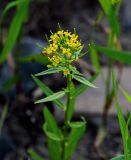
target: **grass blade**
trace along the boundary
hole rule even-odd
[[[131,95],[129,95],[120,85],[119,88],[124,95],[128,101],[130,104],[131,102]]]
[[[15,14],[10,27],[9,30],[8,34],[4,47],[0,56],[0,64],[2,64],[6,59],[6,58],[12,49],[17,39],[20,32],[21,28],[24,23],[26,18],[29,5],[30,1],[31,0],[27,0],[22,3],[18,3],[18,5],[17,9],[16,14]]]
[[[100,46],[95,46],[96,50],[104,54],[110,58],[116,60],[117,60],[126,64],[131,64],[131,52],[124,51],[120,51],[113,49],[108,48]]]
[[[127,128],[126,122],[124,118],[124,115],[121,109],[121,107],[118,101],[117,96],[117,92],[116,81],[115,76],[113,71],[112,74],[112,78],[114,91],[115,101],[117,111],[118,115],[119,125],[120,123],[120,128],[122,136],[122,138],[124,146],[124,150],[125,160],[128,154],[127,141],[127,140],[129,136],[129,134]]]

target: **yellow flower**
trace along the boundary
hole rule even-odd
[[[69,71],[68,67],[72,62],[77,60],[79,59],[79,55],[76,55],[76,52],[80,50],[83,47],[81,43],[78,39],[78,34],[77,36],[74,32],[73,34],[70,32],[62,30],[59,30],[59,31],[51,35],[49,41],[49,45],[48,47],[43,49],[42,53],[43,53],[47,56],[49,61],[50,61],[50,65],[47,66],[48,68],[60,66],[67,68],[63,70],[64,75],[70,74],[70,69]]]
[[[66,75],[70,74],[70,70],[68,69],[64,70],[63,69],[63,74]]]
[[[64,31],[62,30],[60,31],[58,31],[57,34],[59,35],[63,35]]]
[[[57,66],[62,60],[59,56],[55,56],[55,54],[51,59],[50,57],[48,58],[50,61],[50,63],[51,61],[53,66]]]

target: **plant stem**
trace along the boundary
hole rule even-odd
[[[70,120],[68,115],[70,107],[69,109],[71,101],[71,99],[72,95],[71,97],[71,77],[70,73],[67,77],[67,86],[68,90],[67,99],[67,106],[65,114],[65,125],[67,128],[69,121]]]
[[[71,76],[70,73],[67,77],[67,87],[68,91],[67,98],[67,105],[65,113],[65,117],[64,128],[64,132],[63,130],[64,137],[62,147],[62,160],[64,160],[65,154],[65,147],[67,138],[68,130],[69,126],[68,125],[70,120],[68,114],[69,116],[70,103],[71,103],[70,99],[71,101]]]

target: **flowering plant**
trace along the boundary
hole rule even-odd
[[[64,75],[69,75],[71,70],[71,63],[74,61],[79,59],[80,54],[83,47],[81,43],[78,39],[78,35],[74,34],[70,34],[72,33],[65,31],[61,30],[56,33],[51,35],[50,38],[49,42],[49,46],[42,51],[43,54],[47,56],[51,64],[46,66],[49,68],[56,68],[56,67],[63,71]]]
[[[75,34],[77,33],[71,33],[67,31],[61,30],[51,35],[49,41],[48,39],[49,45],[48,47],[43,49],[42,54],[44,54],[48,59],[50,63],[47,67],[48,69],[45,71],[38,73],[34,76],[35,75],[32,76],[34,80],[41,89],[47,96],[47,97],[36,101],[35,103],[42,103],[50,101],[53,101],[57,106],[63,110],[65,119],[64,121],[64,125],[61,130],[57,124],[54,117],[53,116],[47,108],[46,106],[44,109],[44,113],[45,123],[43,127],[45,133],[48,138],[48,146],[50,158],[52,160],[69,160],[74,152],[78,142],[85,130],[86,126],[86,122],[84,118],[83,117],[81,121],[73,122],[71,121],[73,115],[76,97],[85,90],[88,86],[91,87],[96,88],[94,84],[91,83],[91,80],[95,79],[95,77],[89,80],[86,79],[83,74],[79,72],[73,64],[72,62],[76,61],[83,55],[82,52],[83,45],[82,45],[81,41],[78,40],[78,35]],[[39,76],[56,73],[58,72],[62,72],[67,81],[67,87],[59,92],[55,93],[38,79],[37,76]],[[80,82],[82,84],[77,88],[75,88],[73,81],[73,79],[74,79]],[[67,103],[66,105],[59,99],[61,98],[67,94]],[[34,157],[31,153],[33,152],[29,153]]]

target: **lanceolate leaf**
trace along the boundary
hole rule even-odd
[[[43,111],[44,116],[46,124],[47,125],[46,128],[47,129],[51,132],[52,132],[57,135],[60,136],[61,136],[61,133],[59,129],[53,116],[47,107],[45,107]]]
[[[54,73],[57,73],[63,70],[65,68],[61,67],[56,67],[58,68],[51,68],[39,73],[35,74],[35,76],[40,76]]]
[[[83,74],[79,72],[76,68],[77,67],[71,67],[71,71],[74,72],[72,73],[78,75],[83,76]]]
[[[58,92],[53,94],[45,98],[39,100],[35,102],[35,104],[40,103],[46,102],[53,101],[57,99],[61,98],[65,95],[65,91],[60,91]]]
[[[108,48],[100,46],[95,46],[96,50],[104,54],[110,58],[116,60],[117,60],[126,64],[131,64],[131,52],[124,51],[120,51],[113,49]]]
[[[43,127],[44,131],[48,138],[49,138],[56,141],[62,141],[62,135],[53,133],[53,132],[48,131],[48,126],[46,122]]]
[[[95,85],[90,82],[85,78],[81,76],[75,75],[73,75],[73,78],[82,83],[90,87],[97,88]]]
[[[44,116],[47,127],[45,128],[53,134],[53,135],[57,135],[57,137],[61,137],[61,133],[58,127],[54,118],[50,112],[47,108],[44,108]],[[49,134],[48,137],[48,145],[50,157],[50,160],[61,160],[61,142],[57,140],[58,141],[54,140],[52,139],[54,138],[49,138]]]
[[[28,151],[28,152],[30,155],[32,160],[44,160],[44,158],[43,158],[37,154],[34,150],[30,148]]]
[[[83,135],[85,131],[86,126],[86,122],[73,122],[71,123],[70,124],[71,128],[71,132],[67,140],[65,150],[64,160],[69,160],[74,152],[76,148],[78,142]]]
[[[124,160],[124,155],[121,155],[117,156],[111,159],[112,160]]]
[[[46,96],[50,96],[51,95],[55,93],[43,83],[36,77],[33,75],[32,76],[32,77],[35,82],[40,88]],[[57,99],[58,100],[54,100],[54,101],[61,109],[65,109],[65,106],[61,101]]]
[[[77,97],[78,96],[86,90],[89,86],[85,85],[86,84],[82,84],[74,91],[73,96]],[[89,79],[89,82],[92,82],[97,78],[98,74],[95,75]]]

